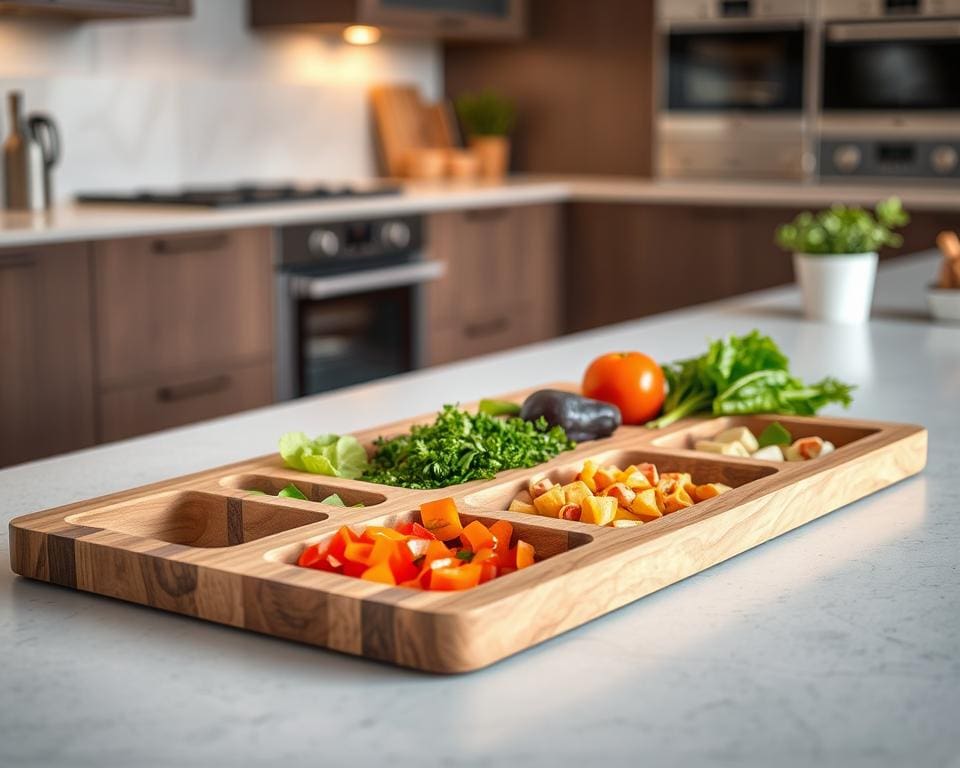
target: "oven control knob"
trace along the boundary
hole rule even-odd
[[[960,162],[960,155],[956,149],[949,145],[938,145],[931,151],[930,160],[933,170],[938,174],[947,175],[956,171]]]
[[[405,248],[410,244],[411,238],[411,233],[409,225],[402,221],[391,221],[385,223],[382,227],[380,235],[383,245],[397,249],[401,249]]]
[[[862,156],[860,148],[853,144],[844,144],[839,146],[833,151],[832,158],[834,166],[840,171],[844,173],[851,173],[857,170],[861,164]]]
[[[338,254],[340,246],[340,240],[336,233],[327,229],[314,229],[309,233],[307,245],[311,254],[333,257]]]

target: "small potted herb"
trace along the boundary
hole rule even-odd
[[[508,136],[512,129],[515,121],[515,109],[512,102],[491,89],[487,89],[478,93],[464,93],[456,101],[456,110],[471,148],[479,159],[482,176],[499,178],[505,175],[509,164],[510,142]]]
[[[877,204],[874,214],[859,207],[849,207],[837,204],[817,213],[803,212],[791,222],[780,226],[776,233],[776,243],[785,250],[793,253],[795,271],[801,290],[806,316],[810,319],[836,323],[863,323],[869,318],[879,251],[882,246],[899,247],[903,238],[894,231],[910,221],[898,198],[893,197]]]

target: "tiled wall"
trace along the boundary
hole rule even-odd
[[[192,19],[68,23],[57,21],[0,20],[0,91],[24,89],[27,109],[47,111],[59,122],[65,155],[55,177],[57,197],[67,197],[75,191],[250,180],[358,178],[372,175],[376,172],[367,98],[368,86],[380,82],[416,82],[426,97],[434,98],[442,91],[440,47],[427,41],[392,41],[366,48],[350,47],[336,38],[308,31],[256,33],[247,28],[246,3],[241,0],[195,0]],[[5,136],[9,124],[4,107],[0,131]]]

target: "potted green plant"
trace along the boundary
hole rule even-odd
[[[835,323],[863,323],[869,318],[879,251],[882,246],[899,247],[903,238],[894,231],[910,221],[898,198],[892,197],[877,204],[873,213],[861,208],[837,204],[816,213],[802,212],[791,222],[780,226],[776,233],[776,243],[785,250],[793,253],[795,273],[800,285],[806,316],[811,319]]]
[[[464,93],[456,99],[456,109],[459,119],[468,138],[469,145],[478,157],[482,175],[489,177],[501,177],[505,175],[509,164],[510,145],[508,136],[515,124],[515,107],[511,101],[491,89],[487,89],[477,93]]]

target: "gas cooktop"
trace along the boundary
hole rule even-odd
[[[288,185],[262,185],[253,184],[222,187],[196,187],[179,190],[146,190],[130,192],[81,193],[76,196],[77,202],[92,203],[111,203],[157,205],[183,205],[214,208],[220,208],[258,204],[390,195],[399,194],[401,190],[398,186],[375,184],[363,186],[341,185],[312,185],[308,186]]]

